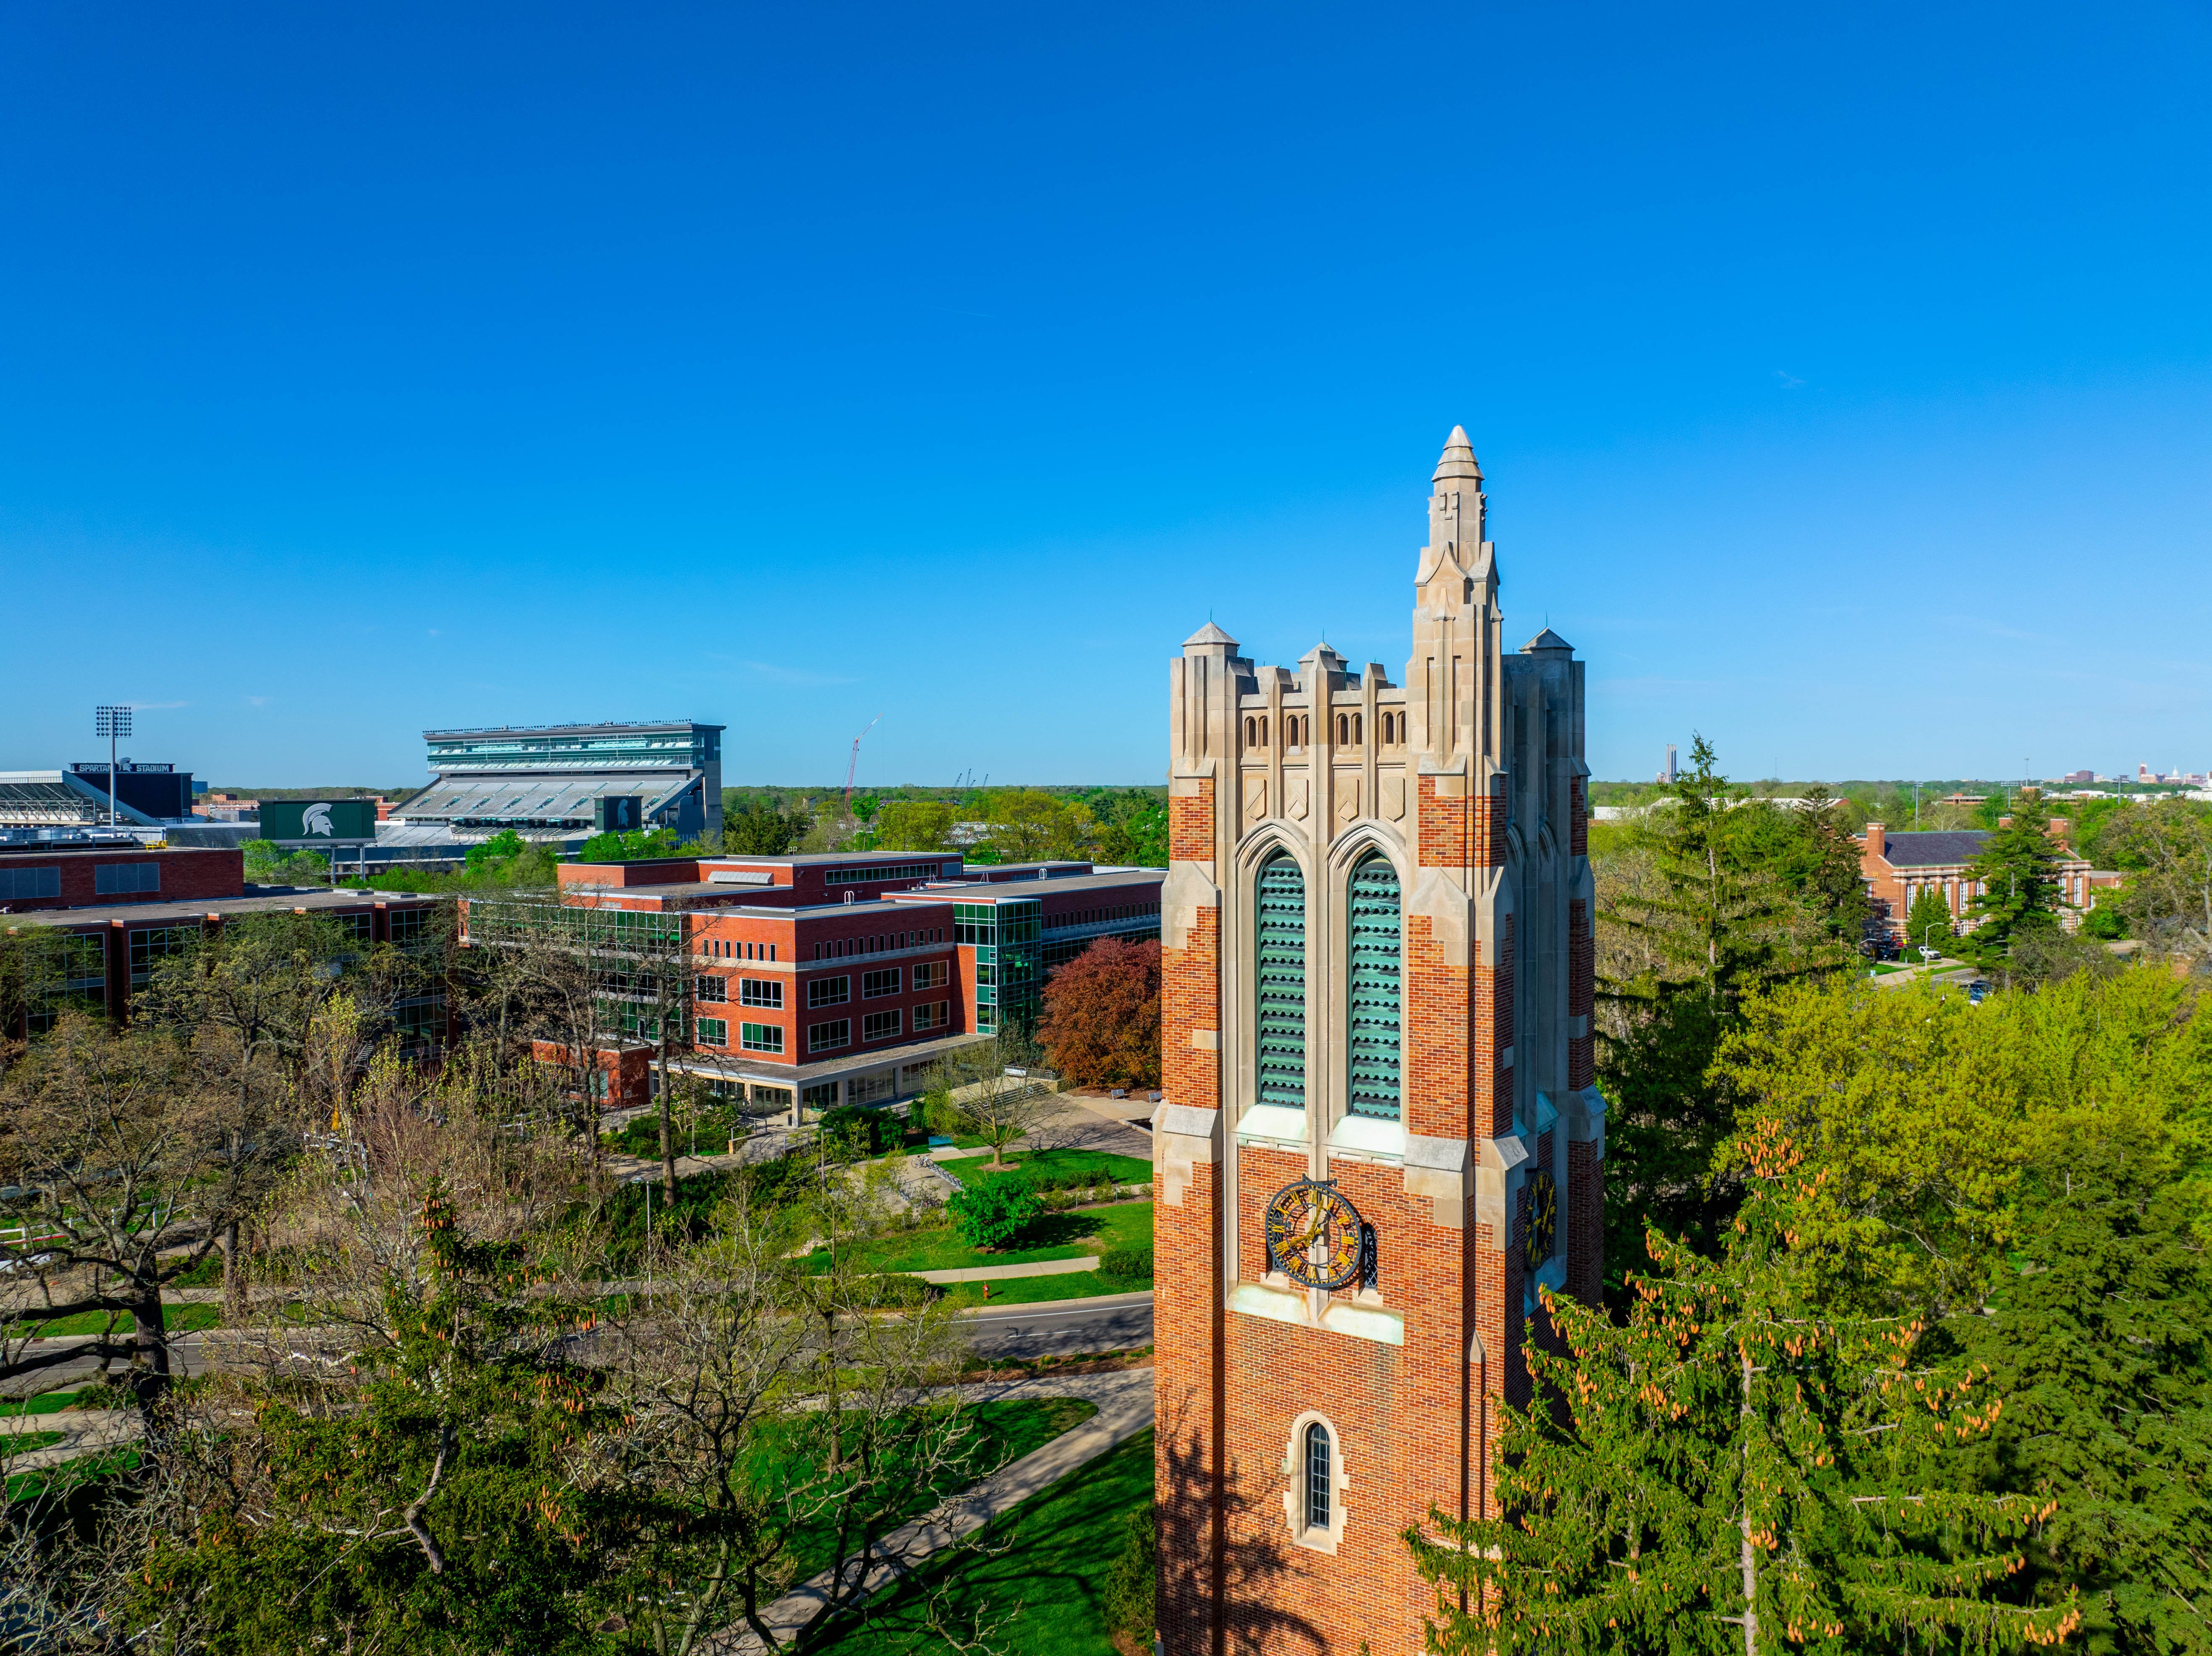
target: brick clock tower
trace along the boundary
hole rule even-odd
[[[1402,684],[1317,646],[1292,669],[1255,665],[1211,622],[1170,665],[1170,873],[1163,892],[1164,1101],[1155,1121],[1159,1649],[1168,1656],[1277,1651],[1316,1656],[1414,1656],[1434,1602],[1401,1537],[1433,1506],[1456,1516],[1489,1511],[1497,1402],[1527,1398],[1522,1333],[1541,1283],[1594,1302],[1598,1295],[1605,1105],[1593,1083],[1591,879],[1587,861],[1583,664],[1549,629],[1507,654],[1480,469],[1462,430],[1454,429],[1435,474]]]

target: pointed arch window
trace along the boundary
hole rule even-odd
[[[1304,1510],[1304,1526],[1310,1530],[1327,1531],[1333,1520],[1334,1468],[1333,1447],[1327,1426],[1316,1421],[1305,1428]]]
[[[1305,1105],[1306,1055],[1306,905],[1304,877],[1294,858],[1279,852],[1261,865],[1256,884],[1256,955],[1257,1102],[1301,1110]]]
[[[1401,934],[1402,908],[1400,881],[1395,866],[1380,853],[1370,853],[1354,868],[1350,883],[1350,963],[1348,994],[1349,1112],[1358,1116],[1392,1120],[1401,1119]]]

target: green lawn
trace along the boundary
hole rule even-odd
[[[13,1503],[40,1497],[58,1498],[80,1486],[135,1470],[140,1462],[137,1446],[126,1445],[64,1461],[58,1465],[18,1473],[6,1479],[5,1499]]]
[[[1088,1179],[1103,1172],[1121,1184],[1147,1184],[1154,1175],[1151,1162],[1114,1153],[1088,1149],[1057,1149],[1032,1153],[1012,1151],[1006,1159],[1013,1166],[1024,1168],[1036,1178],[1075,1176]],[[981,1174],[989,1159],[969,1157],[946,1163],[948,1168],[964,1181],[972,1182],[971,1174]]]
[[[0,1419],[11,1419],[57,1413],[76,1403],[77,1393],[73,1390],[48,1392],[23,1399],[9,1399],[0,1403]]]
[[[1122,1517],[1149,1504],[1153,1492],[1153,1434],[1148,1429],[1055,1483],[986,1527],[981,1538],[986,1546],[1009,1548],[995,1558],[961,1551],[924,1566],[869,1609],[866,1623],[848,1619],[830,1626],[799,1647],[811,1656],[901,1656],[917,1648],[942,1647],[927,1634],[922,1613],[930,1596],[951,1580],[950,1607],[955,1618],[984,1610],[988,1616],[1010,1616],[1000,1638],[1015,1650],[1061,1656],[1114,1656],[1102,1609],[1104,1587],[1121,1543]]]
[[[13,1456],[26,1454],[62,1441],[66,1435],[59,1431],[40,1431],[13,1434],[0,1438],[0,1454]]]
[[[848,1245],[847,1257],[866,1271],[890,1273],[1046,1262],[1101,1253],[1118,1247],[1145,1247],[1152,1245],[1152,1203],[1136,1201],[1042,1216],[1024,1236],[1024,1247],[987,1253],[969,1247],[951,1228],[896,1234]]]
[[[939,1500],[1034,1452],[1096,1414],[1096,1405],[1078,1398],[1049,1398],[979,1403],[969,1411],[979,1429],[965,1471],[949,1471],[933,1483],[918,1482],[909,1489],[889,1524],[892,1526],[925,1512]],[[792,1539],[791,1555],[796,1566],[796,1580],[802,1580],[829,1567],[833,1558],[834,1528],[826,1517],[801,1528]],[[771,1487],[782,1482],[773,1465],[766,1470]],[[804,1461],[794,1458],[791,1470],[797,1474]]]
[[[15,1325],[9,1332],[19,1337],[45,1338],[103,1333],[109,1326],[108,1313],[92,1312],[35,1325],[27,1323]],[[206,1330],[220,1325],[222,1307],[215,1304],[165,1305],[163,1323],[170,1334]],[[116,1330],[119,1337],[128,1337],[133,1325],[128,1314],[116,1318]]]
[[[958,1307],[998,1307],[1018,1304],[1087,1298],[1107,1295],[1152,1290],[1152,1278],[1133,1280],[1109,1277],[1096,1271],[994,1282],[951,1284],[943,1289],[945,1302]],[[987,1301],[982,1292],[988,1287],[991,1292]]]

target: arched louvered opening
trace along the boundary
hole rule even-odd
[[[1279,852],[1261,865],[1256,884],[1256,956],[1257,1102],[1303,1110],[1306,1089],[1306,903],[1303,875],[1294,858]]]
[[[1401,1118],[1401,884],[1395,866],[1379,853],[1370,853],[1354,868],[1349,887],[1350,927],[1348,1000],[1349,1112],[1354,1115],[1395,1121]]]

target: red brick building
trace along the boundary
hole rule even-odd
[[[690,961],[688,1049],[674,1066],[727,1094],[741,1089],[754,1102],[803,1111],[889,1101],[920,1092],[929,1071],[949,1050],[994,1034],[1007,1017],[1032,1015],[1045,975],[1098,936],[1158,936],[1161,870],[1097,871],[1077,861],[964,869],[957,854],[871,852],[758,858],[673,858],[561,866],[562,902],[570,907],[678,915]],[[642,1058],[618,1064],[608,1058],[614,1100],[641,1103]]]
[[[1248,1649],[1325,1656],[1413,1656],[1434,1602],[1401,1538],[1434,1507],[1458,1516],[1496,1511],[1489,1495],[1498,1403],[1528,1396],[1521,1334],[1541,1284],[1595,1301],[1599,1290],[1605,1111],[1591,1064],[1592,883],[1587,863],[1582,664],[1550,631],[1506,653],[1479,467],[1456,430],[1436,471],[1404,683],[1317,646],[1292,670],[1255,664],[1210,623],[1171,665],[1170,871],[1163,895],[1164,1102],[1156,1119],[1158,1638],[1169,1656]]]
[[[0,846],[0,913],[12,914],[105,905],[192,901],[244,896],[243,852],[236,848],[162,848],[104,840],[52,841]]]
[[[1869,822],[1862,843],[1862,868],[1876,916],[1887,925],[1892,941],[1901,946],[1919,946],[1921,939],[1905,936],[1905,919],[1916,897],[1931,889],[1947,903],[1954,927],[1969,925],[1968,911],[1981,886],[1966,872],[1991,835],[1985,830],[1891,832],[1881,822]],[[2117,883],[2118,877],[2094,870],[2087,860],[2073,854],[2068,844],[2071,822],[2065,818],[2051,818],[2050,835],[2063,854],[2058,870],[2061,923],[2067,931],[2074,931],[2094,901],[2096,889]]]
[[[337,889],[243,895],[234,877],[229,892],[207,895],[167,892],[76,907],[46,906],[30,913],[0,915],[0,930],[34,926],[65,933],[72,940],[62,955],[63,980],[52,986],[46,1010],[17,1016],[16,1027],[2,1033],[17,1038],[50,1026],[62,1004],[102,1010],[117,1022],[128,1021],[134,993],[144,986],[159,961],[240,919],[260,914],[290,913],[327,918],[353,943],[408,947],[434,936],[450,898]],[[413,997],[392,1009],[399,1028],[411,1038],[435,1046],[448,1036],[446,997],[434,990]],[[216,859],[180,864],[195,877],[216,883],[208,870],[227,858],[231,870],[239,867],[240,852],[231,850],[154,853],[167,858]],[[188,882],[167,864],[161,864],[163,881],[183,886]],[[0,867],[16,861],[0,856]]]

